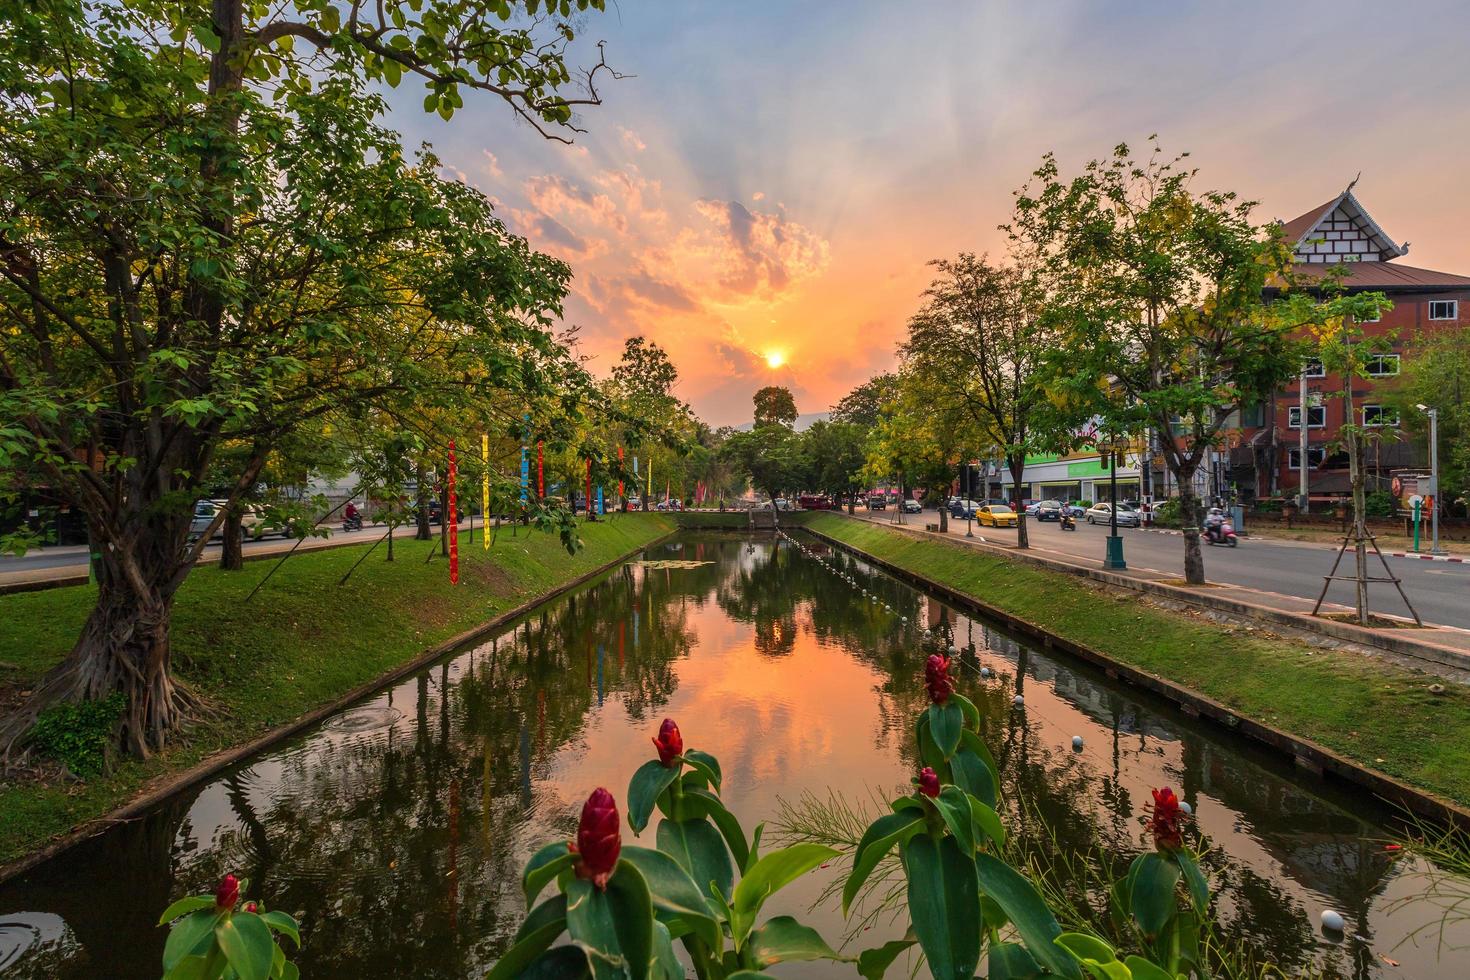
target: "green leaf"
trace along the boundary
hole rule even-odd
[[[1210,892],[1208,884],[1194,856],[1188,851],[1180,850],[1174,855],[1182,871],[1195,910],[1202,917],[1207,916],[1210,902]]]
[[[1061,928],[1035,888],[1028,880],[1001,860],[985,852],[979,852],[975,859],[981,890],[1003,909],[1029,953],[1043,966],[1055,974],[1080,980],[1081,972],[1074,958],[1054,944],[1055,938],[1061,934]]]
[[[1100,980],[1130,980],[1129,970],[1117,960],[1115,952],[1111,946],[1101,940],[1089,935],[1077,933],[1065,933],[1055,938],[1055,944],[1070,952],[1092,976]]]
[[[275,947],[273,937],[264,922],[256,915],[246,914],[221,918],[214,928],[215,939],[232,968],[239,976],[240,980],[269,980]]]
[[[574,940],[590,949],[593,974],[600,978],[629,976],[642,979],[647,976],[653,953],[653,909],[647,882],[630,862],[620,860],[604,891],[600,890],[584,879],[575,879],[567,889],[567,929]]]
[[[981,758],[962,745],[950,759],[952,783],[993,809],[999,800],[999,787],[995,772],[986,765]]]
[[[628,787],[628,821],[635,834],[639,834],[646,826],[658,798],[679,775],[679,767],[665,767],[657,760],[650,760],[642,765],[634,774]]]
[[[891,941],[880,947],[870,948],[859,953],[857,963],[859,974],[866,980],[882,980],[887,970],[900,955],[915,944],[916,940],[912,938]]]
[[[221,38],[215,31],[212,24],[194,24],[190,30],[202,47],[212,53],[218,53],[221,48]]]
[[[767,973],[759,971],[746,969],[742,969],[729,974],[727,980],[776,980],[778,979]]]
[[[1180,870],[1176,863],[1155,852],[1142,855],[1132,882],[1129,899],[1133,917],[1143,932],[1149,936],[1157,935],[1177,912],[1177,902],[1175,890],[1180,878]]]
[[[211,903],[209,908],[194,912],[173,926],[166,941],[163,956],[163,966],[166,973],[172,970],[177,963],[187,956],[206,953],[212,945],[214,927],[222,916]]]
[[[931,704],[927,711],[929,722],[929,730],[937,748],[946,760],[953,755],[960,741],[960,734],[964,727],[964,714],[958,704],[950,702],[941,705]]]
[[[1167,971],[1140,956],[1132,955],[1126,957],[1124,962],[1133,980],[1176,980]]]
[[[690,749],[683,753],[684,761],[704,776],[717,793],[721,790],[722,774],[720,765],[716,757],[709,753],[699,750]]]
[[[170,922],[186,913],[213,907],[216,903],[214,896],[204,896],[187,896],[176,901],[167,908],[160,917],[157,924],[162,925]]]
[[[622,847],[621,858],[633,864],[643,876],[649,888],[655,913],[664,921],[681,919],[712,948],[718,946],[720,941],[719,927],[701,890],[690,876],[672,857],[661,851],[631,845]]]
[[[769,897],[814,868],[839,854],[833,848],[813,843],[798,843],[769,853],[759,858],[746,872],[734,889],[731,905],[731,931],[737,947],[742,946],[760,908]]]
[[[980,717],[979,710],[973,702],[962,694],[952,693],[950,699],[950,703],[957,704],[962,712],[966,729],[977,733],[980,727]]]
[[[295,918],[286,913],[279,911],[270,911],[260,914],[260,918],[270,929],[288,936],[293,940],[298,949],[301,945],[298,924]]]
[[[509,980],[520,975],[533,962],[544,953],[566,928],[567,912],[567,900],[565,895],[557,894],[532,910],[521,924],[512,946],[491,969],[486,976],[486,980]]]
[[[662,922],[656,921],[654,925],[654,966],[652,980],[685,980],[686,974],[683,966],[679,961],[672,944],[672,936],[667,926]]]
[[[189,955],[178,961],[173,968],[165,973],[164,980],[217,980],[226,965],[220,957],[211,958],[201,955]]]
[[[996,811],[973,796],[968,795],[975,827],[977,832],[977,845],[984,839],[992,840],[998,848],[1004,847],[1007,835],[1004,826]]]
[[[843,912],[845,916],[857,894],[875,867],[892,848],[923,828],[924,824],[922,808],[917,811],[908,809],[878,818],[868,827],[853,853],[853,867],[843,887]]]
[[[907,878],[907,893],[911,923],[935,980],[971,980],[979,960],[982,924],[978,912],[978,889],[974,863],[952,837],[944,836],[937,841],[928,834],[919,834],[909,839],[903,846],[901,853]]]
[[[934,769],[942,783],[953,782],[949,765],[931,733],[930,716],[927,710],[920,715],[916,724],[916,740],[923,765]]]
[[[991,945],[988,952],[988,964],[987,980],[1031,980],[1044,976],[1042,969],[1022,945],[1014,942],[1002,942]]]
[[[588,951],[582,947],[573,944],[542,951],[515,976],[519,980],[574,980],[593,977],[593,972]]]
[[[942,788],[940,794],[932,801],[962,851],[969,856],[975,852],[975,839],[974,835],[975,819],[970,806],[968,793],[956,786],[950,785]]]
[[[749,848],[738,820],[713,793],[701,788],[685,788],[684,801],[690,816],[705,816],[713,822],[725,840],[737,867],[743,869],[749,861]]]
[[[715,882],[723,895],[730,896],[734,878],[730,857],[723,839],[713,826],[701,819],[678,821],[663,819],[657,827],[657,848],[670,856],[698,883]]]
[[[575,863],[577,855],[572,852],[567,842],[563,841],[546,845],[536,852],[528,861],[523,872],[522,886],[527,906],[532,906],[545,886],[559,875],[562,871]]]
[[[799,922],[791,916],[777,916],[769,920],[751,933],[750,940],[746,947],[762,969],[778,963],[823,960],[847,961],[851,959],[840,954],[829,946],[816,930]]]

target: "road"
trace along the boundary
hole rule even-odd
[[[1204,545],[1204,564],[1208,580],[1275,594],[1315,600],[1321,589],[1324,575],[1330,570],[1336,547],[1315,543],[1243,538],[1237,548]],[[1388,557],[1389,567],[1399,576],[1425,622],[1470,630],[1470,563],[1450,563]],[[1151,530],[1120,528],[1128,568],[1182,577],[1184,541],[1180,535]],[[1027,520],[1028,536],[1033,549],[1072,559],[1092,560],[1101,565],[1108,528],[1079,522],[1076,532],[1063,532],[1056,523]],[[1409,615],[1392,583],[1374,583],[1369,585],[1372,611],[1393,615]],[[1014,546],[1017,532],[1008,529],[974,527],[974,532],[990,542]],[[1346,605],[1352,602],[1352,582],[1334,582],[1327,601]],[[904,515],[911,527],[939,521],[936,512],[928,509],[922,514]],[[950,519],[950,534],[965,535],[965,521]],[[1382,566],[1370,552],[1370,575],[1383,575]],[[1351,555],[1347,555],[1338,574],[1351,574]],[[893,515],[891,511],[872,515],[880,520]]]
[[[85,546],[68,546],[33,550],[21,557],[0,556],[0,583],[74,575],[83,576],[87,575],[87,550]],[[384,536],[386,525],[372,525],[355,531],[344,531],[338,526],[331,527],[330,538],[307,538],[297,550],[309,550],[326,546],[358,542],[370,542]],[[273,535],[257,540],[247,540],[243,546],[245,555],[282,553],[292,548],[296,540]],[[222,546],[217,542],[207,546],[201,558],[203,562],[217,561]],[[416,530],[411,524],[398,528],[396,537],[412,536]],[[461,533],[467,533],[468,523],[460,523]],[[439,535],[439,525],[435,524],[432,529],[435,536]]]

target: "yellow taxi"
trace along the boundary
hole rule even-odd
[[[988,505],[977,509],[975,518],[980,526],[1005,527],[1016,527],[1018,522],[1018,516],[1010,507],[1003,505]]]

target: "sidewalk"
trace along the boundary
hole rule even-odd
[[[1470,671],[1470,629],[1430,624],[1416,629],[1407,617],[1383,616],[1405,622],[1410,629],[1373,629],[1310,615],[1315,600],[1225,583],[1210,583],[1203,587],[1187,586],[1179,576],[1132,567],[1122,570],[1104,570],[1099,562],[1085,560],[1035,544],[1023,550],[1008,542],[987,539],[976,530],[975,537],[965,537],[963,522],[951,521],[948,534],[924,530],[927,515],[915,515],[900,526],[890,516],[859,513],[850,516],[907,533],[935,538],[944,537],[956,543],[1114,585],[1230,615],[1246,617],[1450,668],[1462,676]],[[1351,608],[1332,602],[1322,604],[1327,613],[1352,612]]]

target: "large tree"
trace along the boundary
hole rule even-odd
[[[1265,400],[1299,370],[1301,353],[1293,338],[1290,303],[1267,310],[1261,295],[1269,276],[1286,274],[1289,255],[1269,228],[1252,223],[1254,204],[1228,192],[1196,190],[1194,170],[1154,153],[1140,161],[1122,144],[1109,158],[1091,162],[1074,176],[1065,179],[1050,153],[1017,198],[1013,221],[1007,226],[1016,248],[1036,262],[1045,282],[1045,320],[1061,340],[1046,356],[1044,383],[1054,404],[1072,413],[1079,428],[1094,418],[1101,432],[1119,439],[1151,430],[1162,435],[1159,447],[1180,494],[1184,528],[1185,578],[1194,585],[1205,582],[1195,476],[1237,405]]]
[[[173,597],[204,546],[187,542],[191,509],[224,445],[244,447],[226,495],[233,505],[255,484],[274,447],[304,427],[387,400],[446,399],[463,393],[542,388],[524,355],[553,345],[546,328],[558,314],[569,270],[508,233],[476,190],[441,178],[433,156],[405,159],[398,136],[378,124],[384,105],[364,83],[419,77],[429,91],[425,106],[448,118],[469,88],[489,91],[542,130],[566,132],[577,104],[597,101],[590,74],[571,95],[564,53],[573,31],[563,19],[501,20],[520,6],[537,15],[536,2],[429,0],[416,4],[128,0],[4,2],[0,54],[0,418],[14,420],[0,444],[0,468],[35,473],[84,515],[99,560],[97,601],[74,648],[0,733],[0,748],[15,750],[39,709],[58,700],[127,695],[118,741],[139,756],[162,747],[195,706],[171,672],[169,626]]]
[[[753,397],[754,407],[754,422],[756,426],[771,424],[778,424],[790,427],[794,424],[798,414],[793,395],[789,389],[779,386],[767,386],[758,390]]]
[[[1015,487],[1021,485],[1027,455],[1048,440],[1048,433],[1037,431],[1036,423],[1047,407],[1046,391],[1038,384],[1037,369],[1052,344],[1050,334],[1037,315],[1024,275],[1014,266],[999,265],[966,252],[951,260],[932,261],[939,274],[925,293],[926,303],[910,320],[908,338],[900,350],[908,372],[922,379],[936,414],[947,406],[966,417],[972,428],[989,436],[987,440],[1004,459]],[[1018,514],[1018,547],[1028,546],[1025,510],[1015,501]]]
[[[893,373],[881,373],[859,385],[837,402],[831,409],[831,421],[849,422],[869,429],[878,424],[884,405],[893,398],[896,392],[897,378]]]

